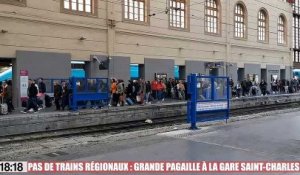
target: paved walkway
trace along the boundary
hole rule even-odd
[[[31,143],[24,143],[24,145],[13,144],[9,146],[11,153],[10,160],[53,160],[64,161],[68,160],[81,161],[87,160],[104,161],[197,161],[275,161],[300,161],[300,129],[299,125],[300,121],[300,111],[287,113],[275,114],[272,116],[221,124],[206,127],[202,127],[199,131],[180,130],[165,132],[145,137],[130,136],[123,135],[117,138],[113,138],[113,136],[99,136],[95,135],[70,138],[68,137],[59,139],[36,141],[30,146]],[[25,147],[29,147],[26,151],[22,151]],[[14,149],[15,147],[20,149]]]

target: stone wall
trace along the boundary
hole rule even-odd
[[[186,116],[186,102],[177,102],[175,103],[160,104],[141,106],[134,106],[114,108],[98,110],[85,110],[77,112],[58,112],[34,114],[21,114],[10,116],[1,116],[0,121],[0,136],[6,136],[30,133],[61,130],[78,128],[90,126],[96,126],[101,125],[144,120],[176,116]],[[243,98],[231,100],[231,109],[249,108],[256,106],[294,102],[300,102],[300,94],[290,94],[288,95]]]

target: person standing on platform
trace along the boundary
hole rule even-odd
[[[163,96],[164,86],[162,81],[161,78],[157,84],[157,100],[161,102],[163,101]]]
[[[39,81],[38,87],[40,95],[39,96],[40,100],[42,100],[43,104],[43,108],[45,108],[45,100],[46,86],[44,82],[43,83],[43,78],[40,78]]]
[[[146,89],[145,93],[146,91],[145,99],[147,105],[150,101],[151,104],[150,100],[152,100],[151,91],[151,85],[150,81],[147,81],[145,85]]]
[[[56,110],[60,110],[61,108],[61,101],[62,93],[62,89],[61,85],[56,82],[54,82],[54,101],[55,99]]]
[[[118,99],[117,88],[117,81],[114,79],[112,79],[111,89],[112,99],[112,106],[117,106],[118,101],[119,97]]]
[[[267,84],[263,79],[259,85],[262,95],[265,96],[266,94],[267,88]]]
[[[154,99],[157,99],[158,97],[158,82],[156,77],[151,83],[152,97],[153,95]]]
[[[64,80],[62,83],[62,106],[61,104],[62,110],[66,109],[64,108],[69,105],[69,89],[67,84]]]
[[[11,113],[12,111],[13,109],[14,111],[14,107],[12,103],[12,85],[11,80],[9,80],[4,83],[3,97],[4,101],[7,105],[8,109],[8,112]]]
[[[124,90],[125,92],[125,86],[123,80],[118,80],[117,88],[117,92],[119,97],[118,103],[120,106],[124,106],[125,102],[125,95]]]

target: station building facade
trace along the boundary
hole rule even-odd
[[[83,67],[88,77],[113,77],[125,80],[130,79],[130,65],[136,65],[138,69],[138,76],[151,81],[156,74],[167,75],[168,79],[174,77],[174,68],[178,69],[178,78],[183,79],[190,73],[197,73],[209,75],[227,75],[236,82],[248,78],[259,82],[263,79],[270,84],[273,78],[284,79],[291,79],[293,62],[292,53],[292,34],[293,12],[291,4],[282,0],[203,0],[197,1],[191,0],[79,0],[21,0],[0,0],[0,62],[11,62],[13,69],[13,81],[15,98],[18,99],[19,93],[19,71],[28,69],[30,78],[69,78],[71,70],[71,61],[80,61],[85,63]],[[108,63],[108,68],[99,70],[99,63]]]

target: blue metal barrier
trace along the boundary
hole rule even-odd
[[[81,107],[88,107],[87,103],[90,102],[92,106],[101,101],[102,102],[107,102],[108,104],[109,98],[109,80],[106,78],[78,78],[72,77],[70,81],[71,91],[70,100],[69,105],[70,103],[70,109],[76,111],[74,110],[78,110]]]
[[[187,114],[188,114],[187,118],[191,125],[191,129],[197,129],[196,125],[197,121],[202,122],[216,120],[221,120],[225,119],[225,120],[229,119],[229,98],[230,100],[229,91],[230,93],[229,78],[227,77],[201,76],[194,74],[188,75],[188,93],[192,96],[187,106]]]

